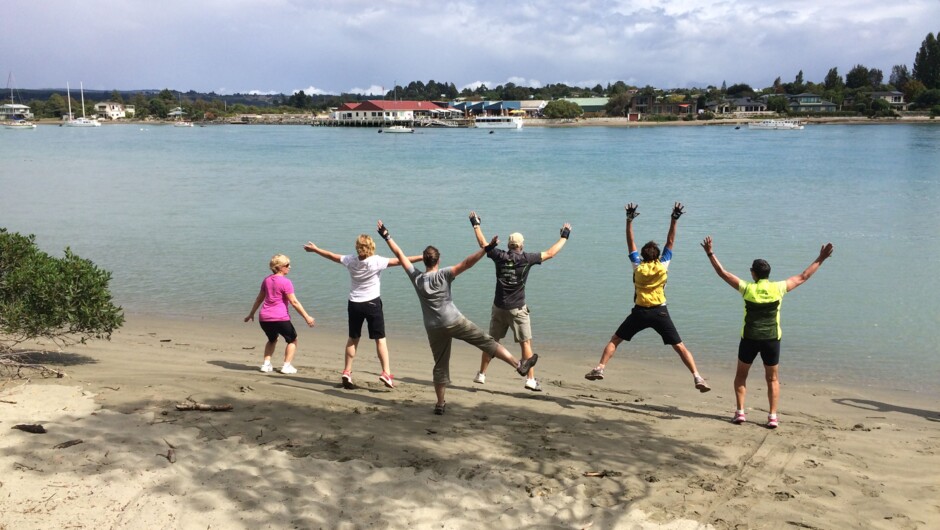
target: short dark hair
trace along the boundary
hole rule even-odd
[[[751,270],[755,275],[757,279],[768,279],[770,275],[771,270],[771,266],[766,260],[762,259],[755,259],[752,264]]]
[[[440,253],[438,249],[433,246],[428,245],[423,252],[422,257],[424,265],[429,268],[434,266],[438,264],[440,257]]]
[[[660,250],[657,243],[654,241],[648,241],[642,248],[640,253],[641,257],[644,262],[649,262],[656,261],[660,256]]]

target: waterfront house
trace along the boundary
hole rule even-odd
[[[560,100],[577,104],[583,111],[586,116],[595,115],[603,115],[606,111],[606,106],[609,100],[607,97],[579,98],[566,97],[564,98],[560,98]]]
[[[767,113],[767,105],[765,101],[757,100],[747,97],[742,98],[733,98],[712,102],[706,104],[706,109],[716,114],[723,115],[731,114],[732,115],[759,115]]]
[[[871,93],[872,100],[879,99],[884,100],[891,106],[892,110],[899,110],[903,111],[908,109],[908,104],[904,100],[904,94],[899,91],[876,91]]]
[[[0,121],[9,121],[25,119],[26,120],[32,120],[34,116],[29,106],[20,104],[9,103],[0,106]]]
[[[447,113],[447,109],[435,103],[427,101],[402,101],[368,100],[360,103],[346,103],[338,107],[332,114],[332,118],[342,125],[379,126],[387,124],[406,123],[411,123],[419,119],[437,118]]]
[[[696,111],[696,107],[695,103],[684,100],[684,96],[662,96],[635,94],[631,104],[631,114],[645,115],[666,115],[685,116],[694,115]]]
[[[835,112],[837,108],[836,104],[822,99],[821,95],[810,93],[802,93],[800,94],[787,96],[788,102],[788,107],[790,112],[799,113],[826,112]]]
[[[121,103],[110,101],[106,101],[95,104],[95,113],[100,117],[112,120],[122,119],[127,117],[125,106]]]

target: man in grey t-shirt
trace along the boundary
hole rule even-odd
[[[456,265],[439,269],[440,252],[434,247],[429,245],[421,255],[427,271],[421,272],[413,267],[407,257],[394,241],[380,219],[377,224],[378,231],[402,265],[412,282],[421,304],[424,323],[434,359],[433,380],[437,400],[434,410],[434,414],[443,415],[445,411],[445,388],[450,382],[449,367],[452,339],[457,338],[475,346],[492,357],[497,357],[514,367],[519,375],[525,377],[538,360],[538,354],[519,362],[506,349],[459,312],[452,299],[451,285],[458,275],[472,267],[483,257],[484,253],[497,245],[498,237],[494,236],[489,245],[472,254]]]

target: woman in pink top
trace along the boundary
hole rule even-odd
[[[248,316],[244,318],[245,323],[254,319],[254,314],[260,307],[259,324],[269,340],[265,346],[263,363],[260,369],[263,373],[273,371],[271,359],[275,349],[278,336],[283,336],[287,343],[284,363],[280,371],[284,374],[293,374],[298,372],[292,363],[297,344],[297,333],[290,319],[288,303],[303,317],[309,327],[315,326],[315,319],[308,314],[295,296],[292,283],[286,276],[290,270],[290,259],[281,253],[271,257],[269,265],[272,274],[264,279],[257,297]]]

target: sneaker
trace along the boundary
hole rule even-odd
[[[600,368],[593,369],[584,376],[586,380],[600,380],[604,379],[604,369]]]
[[[261,372],[268,373],[273,371],[273,367],[271,363],[270,362],[266,362],[261,365],[260,370]]]
[[[343,388],[348,389],[353,389],[354,387],[351,375],[351,372],[347,371],[343,371],[341,378]]]
[[[707,392],[711,390],[710,386],[707,383],[703,378],[699,376],[695,376],[694,379],[695,388],[699,390],[699,391],[703,393]]]
[[[279,373],[286,374],[295,374],[297,373],[297,369],[290,364],[284,364],[281,369]]]
[[[475,383],[482,384],[486,383],[485,382],[486,377],[484,373],[480,372],[478,372],[474,378],[473,381]]]
[[[745,414],[742,412],[736,412],[732,420],[732,423],[739,425],[745,422],[746,420]]]
[[[779,421],[777,417],[775,416],[768,416],[768,420],[766,426],[767,428],[771,429],[775,429],[779,426]]]
[[[434,414],[437,415],[444,415],[446,406],[446,402],[442,404],[436,404],[434,408]]]
[[[386,387],[390,388],[394,388],[394,383],[392,374],[384,372],[380,375],[379,379],[383,382]]]
[[[542,389],[537,379],[527,379],[525,385],[525,389],[536,392],[541,392]]]
[[[516,372],[521,376],[526,377],[529,370],[530,369],[535,366],[538,360],[538,354],[533,353],[530,358],[521,360]]]

